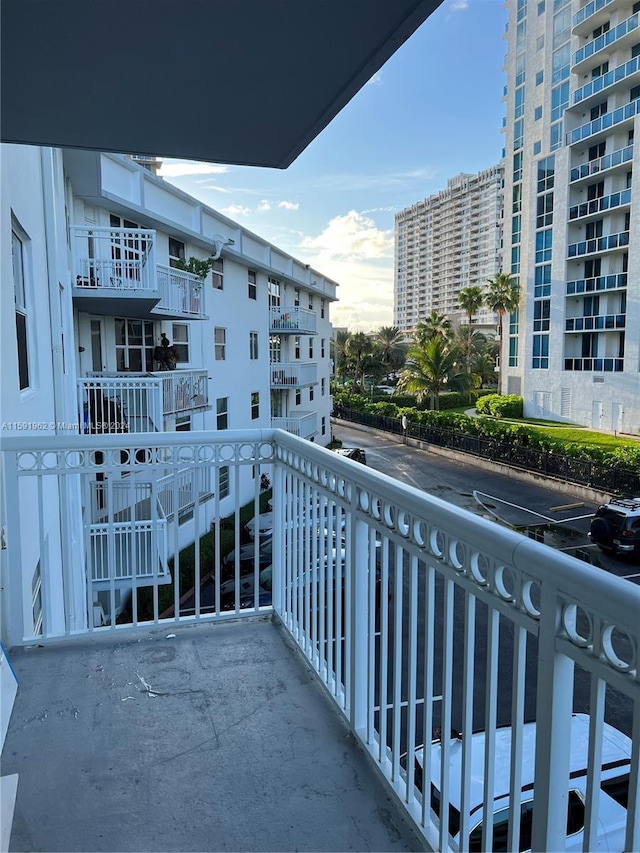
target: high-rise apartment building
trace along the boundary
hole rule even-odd
[[[447,188],[397,213],[395,219],[394,323],[403,331],[410,332],[434,309],[453,318],[465,316],[458,304],[458,294],[463,288],[474,285],[482,286],[501,269],[503,164],[498,164],[475,175],[461,174],[447,181]],[[496,323],[492,313],[482,310],[475,319],[480,323]]]
[[[634,134],[640,124],[640,3],[629,0],[541,0],[509,0],[506,103],[505,240],[505,270],[518,279],[522,292],[521,307],[505,326],[502,356],[506,391],[524,395],[526,413],[617,431],[640,432],[640,190],[634,186],[633,173],[640,168]]]

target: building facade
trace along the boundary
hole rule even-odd
[[[519,280],[522,296],[520,310],[511,316],[502,352],[506,391],[524,395],[525,413],[625,433],[640,433],[639,333],[640,323],[640,201],[633,179],[639,156],[633,141],[640,112],[640,4],[625,0],[532,2],[509,0],[506,69],[505,269]]]
[[[336,298],[336,283],[156,176],[153,171],[123,155],[9,145],[2,147],[2,339],[3,379],[1,392],[2,434],[150,435],[171,431],[256,429],[276,426],[325,446],[330,440],[330,305]],[[94,604],[96,625],[122,606],[117,590],[141,585],[168,582],[171,556],[204,532],[238,500],[247,501],[257,492],[261,472],[247,465],[233,479],[223,466],[217,483],[188,461],[183,469],[151,483],[135,466],[117,481],[99,475],[58,490],[52,481],[46,494],[21,498],[49,506],[47,527],[37,538],[22,531],[26,583],[32,588],[36,623],[42,578],[47,576],[49,606],[63,614],[63,596],[77,603],[72,612],[86,614],[87,595]],[[178,517],[178,541],[166,541],[166,520]],[[194,515],[193,506],[205,497],[207,510]],[[114,571],[117,577],[115,597],[109,591]],[[192,261],[210,259],[206,267]]]
[[[503,164],[499,164],[474,175],[462,174],[448,180],[447,188],[397,213],[395,219],[394,324],[409,334],[433,309],[458,321],[465,317],[458,304],[458,293],[467,286],[484,286],[501,268]],[[495,324],[495,316],[483,309],[473,320],[480,324]]]

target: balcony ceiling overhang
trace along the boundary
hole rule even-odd
[[[108,0],[2,0],[1,119],[2,141],[145,154],[228,163],[287,168],[415,30],[440,4],[441,0],[328,0],[317,2],[295,0]]]

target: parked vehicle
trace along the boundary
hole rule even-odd
[[[255,571],[255,542],[250,542],[240,548],[238,553],[239,561],[240,573],[245,574],[248,572]],[[271,565],[272,559],[272,548],[273,538],[267,538],[259,544],[258,551],[258,567],[261,569]],[[234,548],[223,560],[223,568],[225,572],[235,571],[236,551]]]
[[[590,525],[589,537],[601,550],[619,554],[629,554],[640,560],[640,497],[626,499],[613,499],[608,503],[599,507]]]
[[[240,608],[253,607],[255,598],[255,573],[244,575],[239,580],[239,591],[238,596]],[[272,601],[272,567],[270,565],[260,571],[258,578],[258,584],[259,606],[270,605]],[[236,605],[236,583],[234,578],[220,585],[220,610],[233,610]]]
[[[598,850],[624,850],[632,743],[630,738],[605,722],[603,728],[599,813]],[[460,840],[460,802],[462,767],[462,742],[458,734],[450,742],[448,831],[460,848],[474,853],[482,851],[482,836],[484,823],[483,790],[485,751],[485,732],[472,734],[470,756],[470,831],[468,839]],[[585,808],[589,730],[589,715],[573,714],[571,726],[570,775],[568,803],[566,850],[582,851],[584,842]],[[493,813],[491,817],[493,828],[493,852],[508,851],[509,796],[508,792],[512,727],[503,727],[496,730],[495,750],[495,784]],[[536,722],[524,724],[522,734],[522,771],[521,818],[519,851],[528,851],[532,848],[533,789],[535,756]],[[440,777],[442,741],[434,741],[430,747],[430,801],[432,809],[439,818],[441,811]],[[415,752],[415,784],[420,791],[424,791],[424,749],[421,745]],[[406,753],[400,761],[406,769]]]
[[[364,449],[358,448],[347,448],[343,447],[335,450],[337,454],[341,455],[360,463],[366,465],[366,454]]]

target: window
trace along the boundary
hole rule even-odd
[[[539,106],[535,108],[534,113],[534,120],[537,121],[541,119],[542,117],[542,108],[543,107]]]
[[[552,225],[553,221],[553,211],[554,193],[550,192],[543,195],[538,196],[537,201],[537,206],[536,227],[541,228]]]
[[[256,272],[252,270],[248,270],[248,298],[253,300],[257,300],[257,279]]]
[[[173,346],[177,354],[179,363],[187,363],[190,361],[189,354],[189,327],[187,324],[175,323],[172,326]]]
[[[180,261],[184,261],[186,256],[185,251],[185,243],[175,238],[169,237],[169,265],[172,267],[178,267]]]
[[[521,213],[512,217],[512,244],[520,243],[521,239]]]
[[[309,358],[312,359],[314,354],[313,338],[311,336],[309,339],[309,345],[308,350],[309,354]]]
[[[228,397],[216,398],[216,428],[219,430],[223,430],[228,428]]]
[[[211,269],[212,269],[212,280],[213,288],[221,290],[223,289],[223,258],[218,258],[217,260],[213,261]]]
[[[551,106],[551,123],[561,118],[569,103],[569,82],[567,81],[558,86],[556,86],[552,89]]]
[[[550,317],[550,299],[545,299],[534,302],[534,313],[533,328],[534,332],[547,331],[549,330]]]
[[[321,318],[325,319],[325,300],[321,298],[320,303],[320,314]]]
[[[321,378],[321,396],[325,396],[326,392],[326,380],[323,376],[323,378]]]
[[[191,431],[191,416],[181,416],[176,418],[175,429],[177,431]]]
[[[513,145],[515,151],[523,146],[524,134],[524,119],[519,119],[514,122],[514,140]]]
[[[544,79],[544,71],[540,71],[536,73],[535,80],[535,85],[537,86],[542,84]]]
[[[607,113],[607,102],[606,100],[591,108],[590,115],[592,122],[598,118]]]
[[[226,329],[221,327],[214,327],[214,340],[215,360],[226,360]]]
[[[312,385],[309,389],[309,402],[313,402],[314,398],[314,389]]]
[[[301,391],[298,389],[295,394],[295,404],[300,406],[301,402]]]
[[[535,268],[534,285],[534,298],[539,298],[550,295],[551,269],[551,264],[546,264]]]
[[[281,287],[280,282],[276,279],[269,277],[268,280],[268,293],[269,307],[279,307],[281,303]]]
[[[259,392],[252,392],[250,400],[251,416],[252,421],[259,418]]]
[[[326,434],[326,417],[322,417],[321,422],[321,434],[324,435]]]
[[[294,359],[299,360],[301,356],[301,341],[300,336],[294,336]]]
[[[548,369],[549,363],[549,334],[538,334],[533,336],[533,348],[532,369]]]
[[[116,368],[118,372],[150,372],[154,370],[153,355],[155,346],[153,322],[134,319],[115,318],[114,323],[115,334]]]
[[[640,86],[634,86],[630,91],[630,101],[633,101],[640,98]]]
[[[562,147],[563,122],[560,121],[550,126],[550,150],[554,151],[561,147]]]
[[[537,8],[537,12],[538,16],[544,13],[545,9],[545,4],[544,0],[541,1],[543,2],[539,2]]]
[[[320,354],[321,358],[325,358],[325,341],[324,337],[321,341]],[[628,181],[628,186],[630,186],[630,181]]]
[[[608,61],[592,69],[591,76],[593,80],[605,74],[609,69],[609,65]]]
[[[230,491],[229,486],[229,466],[223,466],[219,469],[218,480],[218,488],[219,500],[229,496]]]
[[[554,185],[555,167],[555,157],[548,157],[538,161],[537,184],[537,192],[539,193],[553,189]]]
[[[545,40],[543,34],[542,36],[538,37],[536,43],[536,50],[539,51],[543,49],[544,47]]]
[[[250,356],[250,360],[258,360],[258,332],[251,331],[249,334],[250,341],[249,339],[250,346],[249,348]]]
[[[25,271],[25,251],[23,238],[16,230],[12,230],[12,260],[15,306],[16,337],[17,343],[18,369],[19,389],[23,390],[30,387],[29,354],[29,326],[26,294]]]
[[[300,292],[299,288],[295,288],[294,291],[294,306],[297,307],[300,305]]]
[[[541,151],[541,142],[539,141],[535,141],[533,147],[533,156],[538,155]]]
[[[509,367],[518,367],[518,337],[509,337]]]
[[[551,230],[550,228],[536,233],[536,245],[535,262],[540,263],[551,260],[553,236],[552,228]]]
[[[638,56],[640,56],[640,42],[632,46],[631,51],[631,57],[634,58]],[[640,4],[636,4],[636,5],[640,5]]]
[[[522,180],[522,152],[520,152],[513,155],[513,182],[515,183]]]
[[[592,38],[595,39],[602,35],[610,29],[610,21],[607,21],[600,26],[594,29],[592,33]]]
[[[604,182],[603,180],[596,183],[592,184],[587,187],[587,198],[589,201],[601,198],[604,196]]]
[[[591,240],[596,239],[602,237],[603,233],[603,219],[592,221],[586,224],[586,239]]]
[[[518,213],[521,211],[522,201],[522,188],[521,184],[518,184],[513,187],[512,200],[512,213]]]
[[[590,161],[601,158],[605,155],[606,147],[606,140],[596,145],[591,146],[588,151],[588,160]]]
[[[270,363],[280,363],[282,359],[281,358],[281,337],[276,335],[277,336],[270,336],[269,341]]]
[[[313,294],[311,293],[309,293],[308,298],[308,306],[309,310],[313,310]]]

